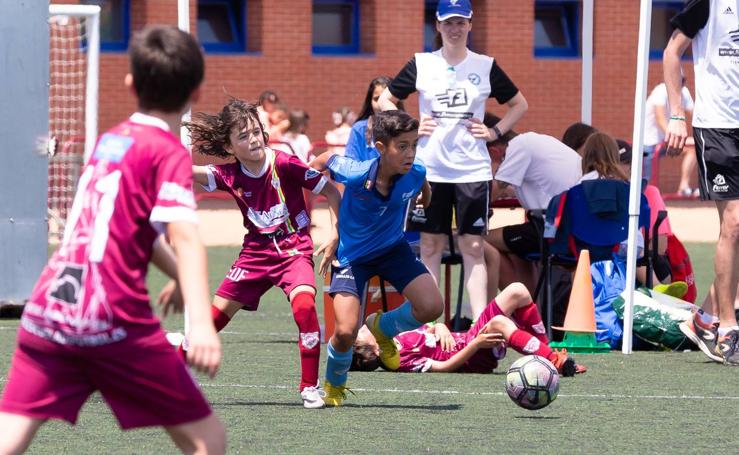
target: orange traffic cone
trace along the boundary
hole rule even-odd
[[[564,341],[558,343],[554,342],[550,343],[551,347],[565,348],[570,352],[589,353],[606,352],[610,351],[609,343],[597,343],[594,335],[596,331],[595,312],[590,265],[589,250],[582,250],[579,257],[563,327],[552,327],[552,328],[565,331]]]

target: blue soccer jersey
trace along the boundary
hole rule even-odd
[[[342,265],[348,265],[351,261],[370,259],[387,248],[404,239],[403,227],[409,201],[419,193],[425,180],[426,168],[417,161],[408,173],[397,177],[387,198],[374,189],[379,165],[379,158],[366,161],[357,161],[347,157],[335,155],[329,159],[327,166],[336,181],[345,185],[345,189],[340,208],[339,219],[339,236],[338,259]]]

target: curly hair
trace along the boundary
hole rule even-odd
[[[269,137],[259,119],[256,105],[236,98],[231,98],[218,114],[209,114],[201,112],[193,114],[191,121],[184,123],[191,136],[194,151],[206,155],[227,158],[231,156],[224,147],[230,145],[230,135],[234,128],[240,129],[254,123],[258,124],[263,135],[265,145],[268,141]]]

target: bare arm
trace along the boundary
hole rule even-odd
[[[461,350],[446,361],[432,361],[429,372],[454,372],[458,370],[480,349],[492,348],[499,345],[504,342],[503,334],[498,333],[479,333],[477,337]]]
[[[207,167],[203,166],[193,165],[192,168],[193,176],[195,183],[199,184],[203,186],[208,186],[208,174]]]
[[[685,112],[682,102],[682,78],[680,61],[682,56],[692,41],[690,38],[678,30],[675,30],[672,35],[663,53],[663,72],[671,111],[670,117],[685,117]],[[667,145],[667,153],[670,155],[675,155],[680,153],[684,147],[687,136],[687,128],[685,120],[677,120],[672,118],[668,121],[665,137],[665,141]]]
[[[520,91],[516,95],[507,102],[508,109],[503,118],[496,125],[499,130],[504,134],[512,129],[515,125],[522,117],[528,109],[528,102]]]
[[[423,208],[427,208],[429,205],[431,200],[432,192],[430,185],[426,179],[424,181],[419,197],[416,202],[417,205],[421,205]]]
[[[221,350],[220,341],[215,331],[210,310],[210,298],[207,280],[207,262],[205,249],[199,237],[196,225],[188,222],[172,222],[167,224],[167,235],[173,247],[177,257],[177,274],[185,305],[189,310],[190,331],[188,335],[189,348],[187,354],[188,362],[201,372],[207,372],[212,378],[217,371],[221,360]]]
[[[312,168],[322,172],[327,169],[327,164],[329,159],[337,153],[329,150],[319,155],[312,160],[309,164]]]
[[[331,223],[331,233],[328,239],[315,251],[314,255],[318,256],[323,252],[323,257],[319,265],[319,274],[324,277],[332,260],[338,244],[338,216],[341,199],[341,195],[339,191],[332,182],[327,181],[320,194],[324,195],[327,199]]]
[[[171,279],[177,279],[177,265],[176,256],[174,251],[167,242],[165,236],[161,235],[155,240],[151,261],[158,268]]]
[[[381,111],[393,110],[397,110],[397,104],[400,100],[391,94],[388,88],[385,88],[382,93],[378,101]]]

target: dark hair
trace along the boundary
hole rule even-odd
[[[309,114],[305,111],[301,109],[297,109],[289,112],[289,121],[290,125],[288,129],[289,132],[298,133],[302,133],[304,128],[306,124],[310,119]]]
[[[355,343],[353,347],[352,362],[351,360],[350,371],[367,371],[365,372],[373,371],[382,366],[378,355],[374,352],[373,347],[367,344],[359,344]]]
[[[601,178],[615,179],[620,180],[627,181],[630,180],[620,166],[619,153],[619,148],[615,140],[606,133],[597,132],[590,135],[585,142],[583,151],[582,166],[582,170],[583,174],[593,171],[597,172]]]
[[[275,104],[279,103],[279,96],[273,91],[269,90],[265,90],[259,95],[258,102],[258,106],[263,106],[265,102],[269,102]]]
[[[385,87],[389,86],[392,81],[391,77],[385,76],[380,76],[373,79],[369,84],[363,104],[358,115],[357,120],[363,120],[369,118],[369,116],[373,114],[372,103],[373,92],[377,86],[381,86]]]
[[[387,146],[391,140],[401,134],[417,130],[419,126],[419,122],[404,111],[398,110],[389,110],[373,114],[373,133],[375,140],[380,142]]]
[[[580,122],[576,122],[569,126],[565,131],[562,138],[563,143],[572,149],[577,151],[585,143],[589,136],[598,130],[590,125]]]
[[[195,113],[190,122],[183,123],[190,133],[194,151],[206,155],[227,158],[231,156],[225,149],[225,145],[230,145],[230,134],[234,128],[243,128],[251,124],[257,124],[262,132],[265,144],[268,142],[268,135],[263,128],[255,105],[232,97],[218,114],[211,115],[201,112]]]
[[[501,145],[506,145],[514,138],[519,134],[512,129],[503,134],[501,137],[497,138],[493,141],[489,142],[488,145],[492,145],[496,146]],[[489,112],[485,112],[483,119],[483,123],[486,127],[491,128],[499,123],[502,119],[497,116]]]
[[[138,107],[143,110],[159,110],[170,113],[182,111],[193,93],[200,85],[204,76],[204,58],[201,50],[194,37],[172,26],[152,26],[135,33],[129,46],[130,67],[135,91],[138,98]]]
[[[619,148],[619,159],[622,164],[631,164],[632,154],[632,148],[631,144],[627,141],[622,139],[616,139],[616,142]]]

